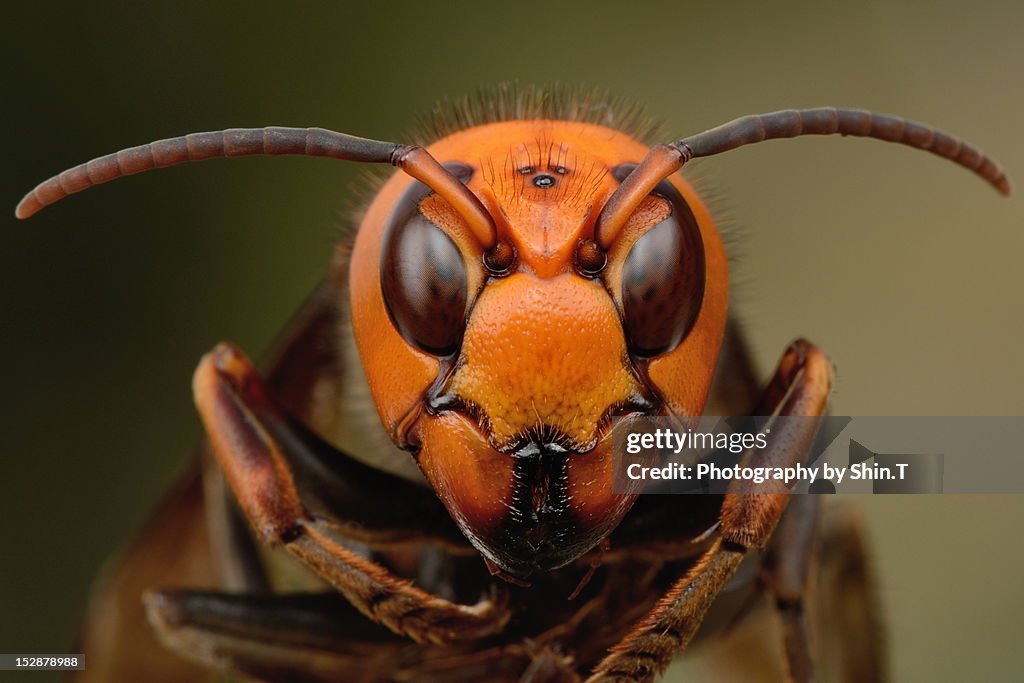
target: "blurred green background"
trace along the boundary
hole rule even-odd
[[[190,396],[190,375],[200,355],[223,338],[258,356],[324,271],[355,166],[310,159],[247,159],[177,168],[121,181],[53,206],[26,224],[12,219],[13,205],[36,181],[93,156],[160,137],[231,126],[314,125],[393,140],[437,100],[501,81],[591,83],[647,105],[675,136],[695,132],[741,114],[824,104],[866,107],[925,120],[967,138],[999,157],[1019,183],[1024,181],[1024,41],[1024,4],[1012,2],[921,2],[848,3],[513,3],[484,7],[468,3],[247,3],[12,3],[3,7],[4,154],[0,238],[2,318],[0,517],[0,652],[67,652],[94,573],[107,556],[139,526],[200,435]],[[788,341],[801,334],[824,346],[839,367],[834,411],[840,414],[999,415],[1024,413],[1022,338],[1024,211],[1019,195],[1007,200],[950,163],[878,142],[819,138],[767,144],[693,165],[721,197],[716,205],[733,234],[735,308],[746,322],[765,377]],[[1024,626],[1020,533],[1024,496],[857,498],[871,529],[898,680],[1017,680]]]

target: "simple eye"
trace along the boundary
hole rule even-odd
[[[671,214],[642,235],[631,248],[622,269],[622,291],[624,326],[630,350],[636,356],[651,357],[674,349],[691,329],[700,309],[704,294],[705,269],[703,244],[695,217],[677,190],[667,181],[660,184],[653,193],[669,202]]]
[[[419,212],[419,204],[432,191],[417,181],[401,198],[390,220],[384,235],[380,274],[383,299],[392,322],[406,340],[432,355],[449,356],[457,350],[464,331],[467,300],[468,277],[465,262],[459,249],[448,235]],[[464,180],[472,172],[467,166],[455,164],[445,164],[453,174]]]

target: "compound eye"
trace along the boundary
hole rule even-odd
[[[654,194],[669,202],[671,214],[639,237],[628,254],[622,269],[622,291],[624,326],[630,350],[637,357],[651,357],[673,350],[691,330],[702,304],[705,280],[704,249],[696,219],[681,196],[670,183],[664,182],[657,187]]]
[[[451,355],[458,349],[466,323],[468,276],[465,261],[454,241],[440,228],[421,214],[418,205],[431,191],[424,186],[416,182],[401,199],[392,216],[384,236],[380,274],[383,299],[392,323],[406,340],[427,353],[442,357]]]

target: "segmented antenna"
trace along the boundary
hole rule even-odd
[[[746,145],[772,139],[834,134],[874,138],[924,150],[950,160],[974,172],[992,185],[1003,195],[1009,195],[1012,188],[1002,167],[993,159],[971,144],[928,125],[894,116],[863,110],[823,107],[799,110],[790,109],[766,114],[745,116],[693,136],[664,145],[655,146],[643,161],[622,183],[606,204],[599,217],[595,233],[596,240],[602,248],[608,249],[629,217],[643,199],[662,180],[676,171],[690,159],[711,156]]]
[[[401,168],[449,201],[468,223],[470,228],[486,250],[496,243],[496,232],[490,216],[475,195],[422,148],[356,137],[320,128],[265,127],[261,128],[241,128],[191,134],[157,141],[123,150],[97,158],[69,169],[39,184],[23,198],[16,208],[16,217],[28,218],[43,208],[69,195],[123,176],[184,163],[214,158],[256,155],[303,155],[369,163],[387,163]]]

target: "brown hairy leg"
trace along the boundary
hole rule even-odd
[[[753,484],[734,483],[723,502],[717,538],[685,576],[676,583],[658,603],[608,655],[596,668],[589,681],[650,681],[667,667],[675,655],[683,651],[695,634],[712,603],[725,586],[749,551],[761,549],[767,544],[789,500],[787,490],[779,483],[777,493],[754,492]],[[830,363],[822,351],[808,342],[799,339],[787,349],[755,412],[759,415],[821,416],[825,411],[833,377]],[[773,430],[768,440],[768,447],[754,453],[750,466],[787,466],[803,462],[812,445],[817,429],[817,420],[788,421],[783,428]]]
[[[276,409],[267,398],[262,382],[245,357],[232,347],[223,344],[202,359],[194,379],[196,401],[214,453],[245,516],[262,542],[282,545],[332,585],[363,614],[400,635],[406,635],[416,641],[439,644],[478,639],[501,631],[510,615],[496,595],[485,598],[475,605],[457,604],[428,593],[343,546],[332,534],[345,535],[346,525],[327,522],[310,513],[299,497],[289,461],[310,463],[324,460],[307,451],[328,446],[316,441]],[[363,529],[361,541],[372,541],[376,532],[386,542],[425,538],[414,530],[403,539],[401,529]],[[335,460],[345,460],[345,455],[335,451]]]

